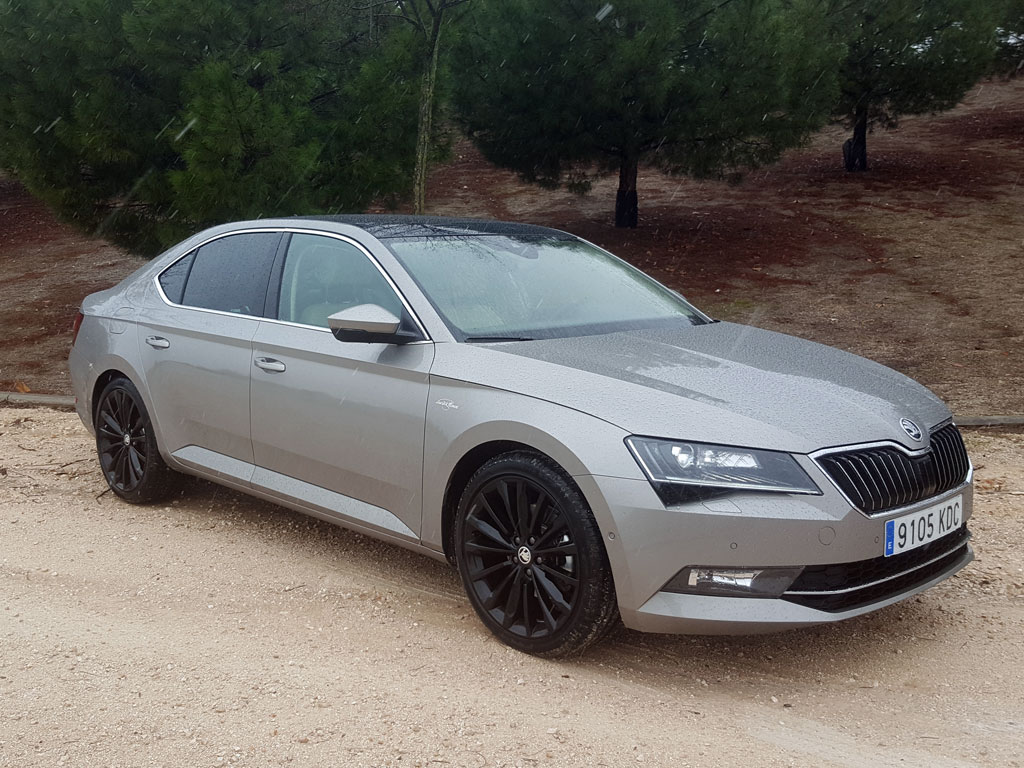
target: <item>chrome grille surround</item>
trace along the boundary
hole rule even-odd
[[[811,457],[842,493],[852,506],[870,516],[881,515],[934,497],[954,489],[968,481],[972,468],[962,438],[954,423],[947,422],[930,430],[929,446],[912,451],[897,443],[888,441],[856,446],[846,446],[817,452]]]

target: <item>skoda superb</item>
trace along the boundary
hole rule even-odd
[[[149,503],[168,493],[183,473],[195,475],[456,564],[474,611],[495,635],[515,648],[544,656],[579,652],[619,621],[642,632],[741,633],[772,631],[846,619],[892,604],[946,579],[970,562],[971,464],[949,410],[927,389],[890,369],[844,352],[781,334],[714,320],[627,263],[570,234],[534,226],[470,220],[362,216],[266,220],[210,228],[166,252],[112,289],[91,295],[82,305],[69,361],[79,414],[95,435],[100,467],[113,492],[130,503]]]

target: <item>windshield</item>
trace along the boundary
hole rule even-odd
[[[459,341],[477,342],[567,337],[675,324],[689,326],[709,321],[681,297],[619,259],[578,239],[539,236],[459,235],[388,239],[384,241],[419,285]]]

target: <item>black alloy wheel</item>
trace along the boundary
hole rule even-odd
[[[97,449],[103,474],[111,490],[121,498],[134,503],[147,503],[157,500],[169,491],[173,475],[160,456],[150,420],[138,391],[128,379],[116,379],[105,387],[97,401],[95,419]]]
[[[602,636],[617,617],[609,566],[595,521],[576,485],[548,460],[533,454],[513,453],[491,460],[473,476],[463,496],[457,528],[457,560],[465,587],[479,616],[500,639],[516,648],[540,655],[565,655],[579,651]]]

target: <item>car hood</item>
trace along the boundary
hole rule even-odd
[[[912,440],[899,424],[904,417],[915,421],[924,432],[952,416],[942,401],[920,384],[884,366],[840,350],[782,334],[730,323],[721,322],[678,329],[651,329],[572,338],[480,345],[457,344],[438,354],[433,373],[518,392],[586,412],[636,434],[808,453],[826,447],[891,439],[915,450],[928,443]]]

